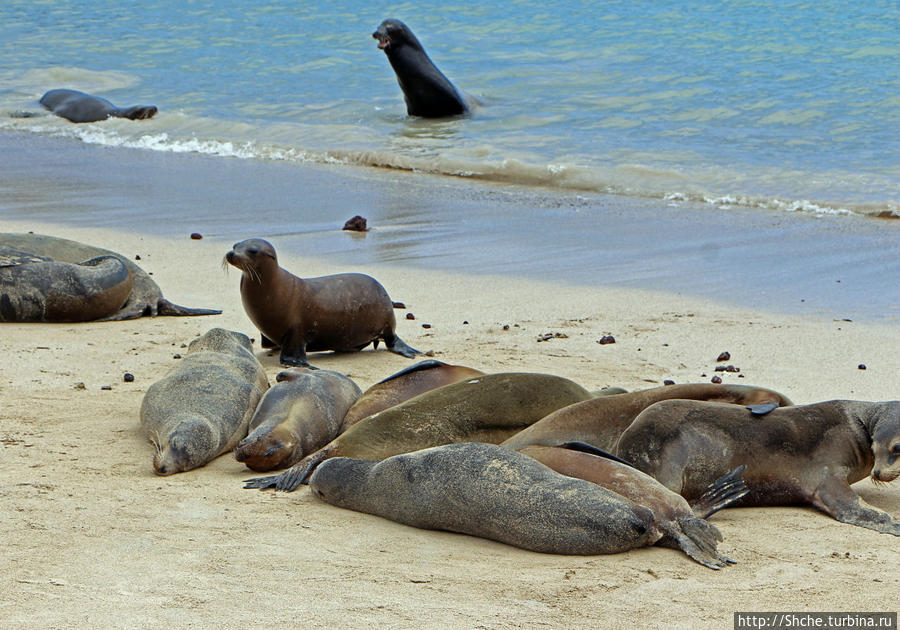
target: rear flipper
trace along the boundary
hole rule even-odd
[[[830,474],[816,489],[811,498],[811,503],[817,508],[841,522],[855,525],[883,533],[900,536],[900,522],[894,520],[888,513],[868,505],[863,501],[843,479]]]
[[[691,507],[695,515],[704,520],[716,512],[733,503],[747,494],[749,490],[741,476],[746,467],[742,465],[710,484],[701,496],[690,502]]]
[[[164,298],[160,298],[157,304],[157,314],[167,316],[190,316],[213,315],[221,314],[222,310],[214,309],[192,308],[180,306],[169,301]]]
[[[657,545],[680,549],[687,555],[699,563],[712,569],[717,570],[730,564],[735,564],[735,561],[717,552],[717,545],[722,539],[722,535],[716,527],[702,519],[691,517],[677,520],[672,531],[667,531],[664,537],[656,543]]]
[[[384,340],[388,350],[392,352],[409,358],[413,358],[417,355],[422,355],[423,353],[409,346],[396,335],[390,336],[385,334]],[[376,339],[375,347],[377,347],[377,341]]]

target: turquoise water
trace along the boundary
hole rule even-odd
[[[770,210],[900,216],[900,6],[895,0],[794,2],[483,2],[479,3],[245,2],[150,0],[139,3],[7,1],[0,4],[0,128],[77,137],[86,142],[175,152],[192,151],[242,158],[374,165],[532,185],[662,199],[671,204],[700,201],[719,207],[746,206]],[[394,74],[370,33],[387,16],[403,20],[415,32],[437,65],[458,87],[483,102],[470,118],[436,121],[408,118]],[[101,95],[120,105],[156,104],[161,112],[149,122],[114,120],[76,126],[53,116],[19,117],[22,112],[40,113],[37,100],[45,90],[66,86]]]

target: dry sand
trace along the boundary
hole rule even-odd
[[[222,316],[76,324],[3,324],[0,339],[0,526],[5,534],[0,560],[5,573],[0,601],[0,628],[83,628],[362,627],[421,628],[732,627],[733,611],[896,611],[900,541],[894,537],[839,523],[810,508],[731,509],[712,517],[726,538],[719,548],[739,563],[720,571],[705,569],[677,551],[653,547],[618,555],[589,557],[543,555],[464,535],[420,530],[320,503],[303,487],[293,494],[243,490],[241,480],[255,475],[227,455],[198,470],[163,478],[152,474],[152,447],[138,431],[138,412],[144,391],[173,365],[186,342],[216,325],[259,336],[240,307],[237,271],[223,272],[220,261],[228,246],[209,240],[166,240],[121,233],[25,223],[3,223],[4,232],[31,230],[81,240],[141,258],[170,300],[186,305],[224,308]],[[729,351],[742,376],[725,374],[724,381],[774,387],[801,404],[835,398],[878,400],[898,398],[900,328],[894,323],[868,324],[767,314],[671,295],[416,271],[393,266],[367,268],[407,310],[398,312],[398,332],[406,342],[445,361],[489,371],[541,371],[568,377],[591,389],[617,385],[631,390],[674,382],[708,382],[720,351]],[[311,354],[312,364],[350,374],[363,389],[411,363],[400,356],[370,349],[359,354]],[[900,517],[898,486],[876,486],[866,479],[854,487],[866,501]],[[305,277],[349,269],[282,256],[281,265]],[[280,369],[276,356],[256,351],[272,380]],[[558,332],[566,336],[538,342],[539,335]],[[597,344],[606,333],[615,336],[616,344]]]

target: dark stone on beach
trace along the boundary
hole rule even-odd
[[[359,215],[357,215],[346,221],[342,229],[350,231],[356,231],[363,232],[368,231],[367,223],[367,219]]]
[[[721,377],[717,376],[713,376],[711,380],[711,382],[716,384],[720,384],[723,382],[722,381]]]
[[[424,353],[424,356],[433,357],[435,356],[435,354],[434,350],[429,350]]]
[[[111,391],[112,390],[112,386],[108,385],[103,385],[105,386],[101,386],[101,390],[107,391]]]
[[[413,313],[409,312],[406,315],[406,319],[409,320],[415,320],[415,317]]]
[[[667,379],[663,381],[663,385],[667,386],[676,384],[675,383],[675,381],[670,379]]]
[[[501,328],[505,331],[508,331],[510,328],[511,327],[507,324],[506,324]]]
[[[470,323],[466,320],[462,321],[463,325],[467,325]]]
[[[858,367],[859,370],[866,370],[867,368],[868,367],[864,364],[859,364]]]
[[[173,355],[173,359],[180,359],[182,358],[181,354],[177,354],[177,353]]]
[[[537,339],[538,342],[542,342],[547,341],[554,338],[569,338],[565,333],[555,332],[550,333],[545,333],[539,336]]]
[[[136,254],[134,258],[134,259],[138,261],[141,260],[141,256],[138,254]]]
[[[740,368],[730,364],[726,366],[725,371],[731,373],[738,373],[740,372]]]
[[[204,237],[199,233],[195,232],[190,234],[190,238],[193,240],[200,240]]]
[[[430,325],[432,324],[424,323],[420,326],[425,329],[429,329],[433,326]]]
[[[395,301],[393,302],[392,303],[392,307],[395,309],[405,309],[406,307],[404,303]]]
[[[134,375],[130,373],[125,373],[123,377],[124,382],[133,382],[135,379]]]
[[[86,389],[86,385],[82,382],[78,382],[73,385],[73,389],[80,390],[84,390]]]
[[[719,362],[726,361],[730,359],[731,357],[730,353],[727,351],[725,351],[721,353],[720,354],[715,361]]]
[[[615,338],[611,335],[606,335],[597,341],[597,343],[603,345],[612,344],[616,343],[616,342]]]

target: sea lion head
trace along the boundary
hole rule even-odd
[[[383,21],[372,35],[378,42],[378,47],[386,52],[403,45],[409,45],[421,49],[421,45],[413,33],[404,23],[399,20],[393,19],[387,19]]]
[[[225,255],[225,261],[251,276],[258,277],[260,270],[271,264],[277,265],[277,258],[275,250],[271,243],[262,239],[254,238],[235,243],[232,250]]]
[[[192,419],[189,426],[182,425],[168,435],[166,440],[157,443],[157,451],[154,457],[153,463],[156,474],[165,476],[194,469],[203,465],[208,458],[209,445],[217,442],[218,438],[208,423],[201,419]]]
[[[361,497],[366,495],[364,487],[372,468],[377,462],[345,457],[335,457],[326,460],[317,466],[309,479],[310,489],[319,499],[336,506],[354,509],[360,503]]]
[[[890,482],[900,477],[900,400],[876,404],[877,416],[872,432],[872,449],[874,457],[874,462],[871,477],[875,482]]]

